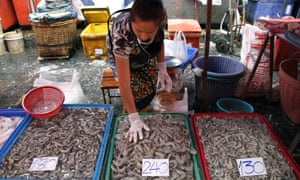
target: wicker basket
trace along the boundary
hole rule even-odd
[[[57,58],[64,57],[68,58],[72,52],[74,48],[76,40],[76,27],[76,19],[69,19],[71,20],[62,21],[51,23],[31,23],[32,25],[33,30],[35,34],[37,49],[40,57],[47,58]]]
[[[300,124],[300,109],[299,111],[300,103],[300,81],[296,80],[297,74],[297,67],[298,59],[300,59],[300,58],[291,58],[281,62],[279,68],[279,83],[280,89],[281,105],[282,109],[287,116],[295,123]]]

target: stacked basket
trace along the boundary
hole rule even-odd
[[[77,27],[77,11],[72,8],[72,0],[59,0],[61,1],[53,0],[41,1],[44,3],[39,3],[37,7],[37,12],[30,13],[29,17],[32,28],[35,34],[37,50],[39,54],[39,60],[50,59],[68,59],[73,52],[76,43]]]
[[[38,52],[41,59],[48,59],[57,58],[62,59],[69,58],[72,52],[75,45],[76,37],[76,25],[77,20],[75,19],[71,19],[64,21],[60,21],[52,23],[48,23],[38,22],[31,23],[32,25],[33,30],[35,33],[36,43]]]

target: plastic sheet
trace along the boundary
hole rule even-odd
[[[72,4],[72,0],[43,0],[38,4],[37,8],[39,13],[40,12],[44,12],[56,10],[61,9],[67,8],[71,8]]]
[[[31,22],[35,22],[35,23],[39,22],[50,23],[59,21],[63,21],[76,18],[77,17],[77,13],[75,10],[71,9],[62,9],[58,10],[46,12],[43,12],[31,13],[29,16]]]
[[[61,69],[43,70],[40,72],[40,76],[34,81],[33,86],[36,87],[47,85],[51,85],[59,88],[64,92],[65,96],[65,100],[64,104],[78,104],[87,103],[88,99],[87,98],[84,94],[82,90],[81,86],[79,82],[79,78],[76,69],[70,68],[63,68]]]

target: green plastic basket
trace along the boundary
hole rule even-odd
[[[106,172],[102,174],[106,177],[102,177],[102,179],[110,180],[112,178],[111,175],[111,167],[113,159],[115,146],[116,135],[118,130],[119,122],[123,120],[125,119],[123,118],[128,117],[125,115],[120,115],[122,116],[118,116],[114,122],[112,133],[109,141],[108,142],[110,143],[107,150],[105,158],[105,168],[103,172]],[[189,136],[191,141],[191,147],[196,149],[196,141],[194,137],[192,129],[187,115],[176,113],[167,113],[173,116],[171,117],[183,117],[185,124],[185,125],[189,132]],[[194,166],[194,177],[196,180],[200,180],[204,179],[204,177],[202,171],[202,167],[200,163],[200,159],[198,154],[193,155],[191,154]],[[143,114],[140,114],[141,117],[145,116],[154,115],[154,113],[147,113]]]

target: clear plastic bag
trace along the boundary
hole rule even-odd
[[[40,71],[39,78],[38,78],[34,81],[33,86],[36,87],[47,85],[51,85],[57,87],[63,91],[65,96],[65,99],[64,104],[79,104],[88,103],[88,99],[87,98],[84,94],[80,84],[78,74],[76,70],[77,69],[69,68],[64,68],[60,69],[44,70]]]

